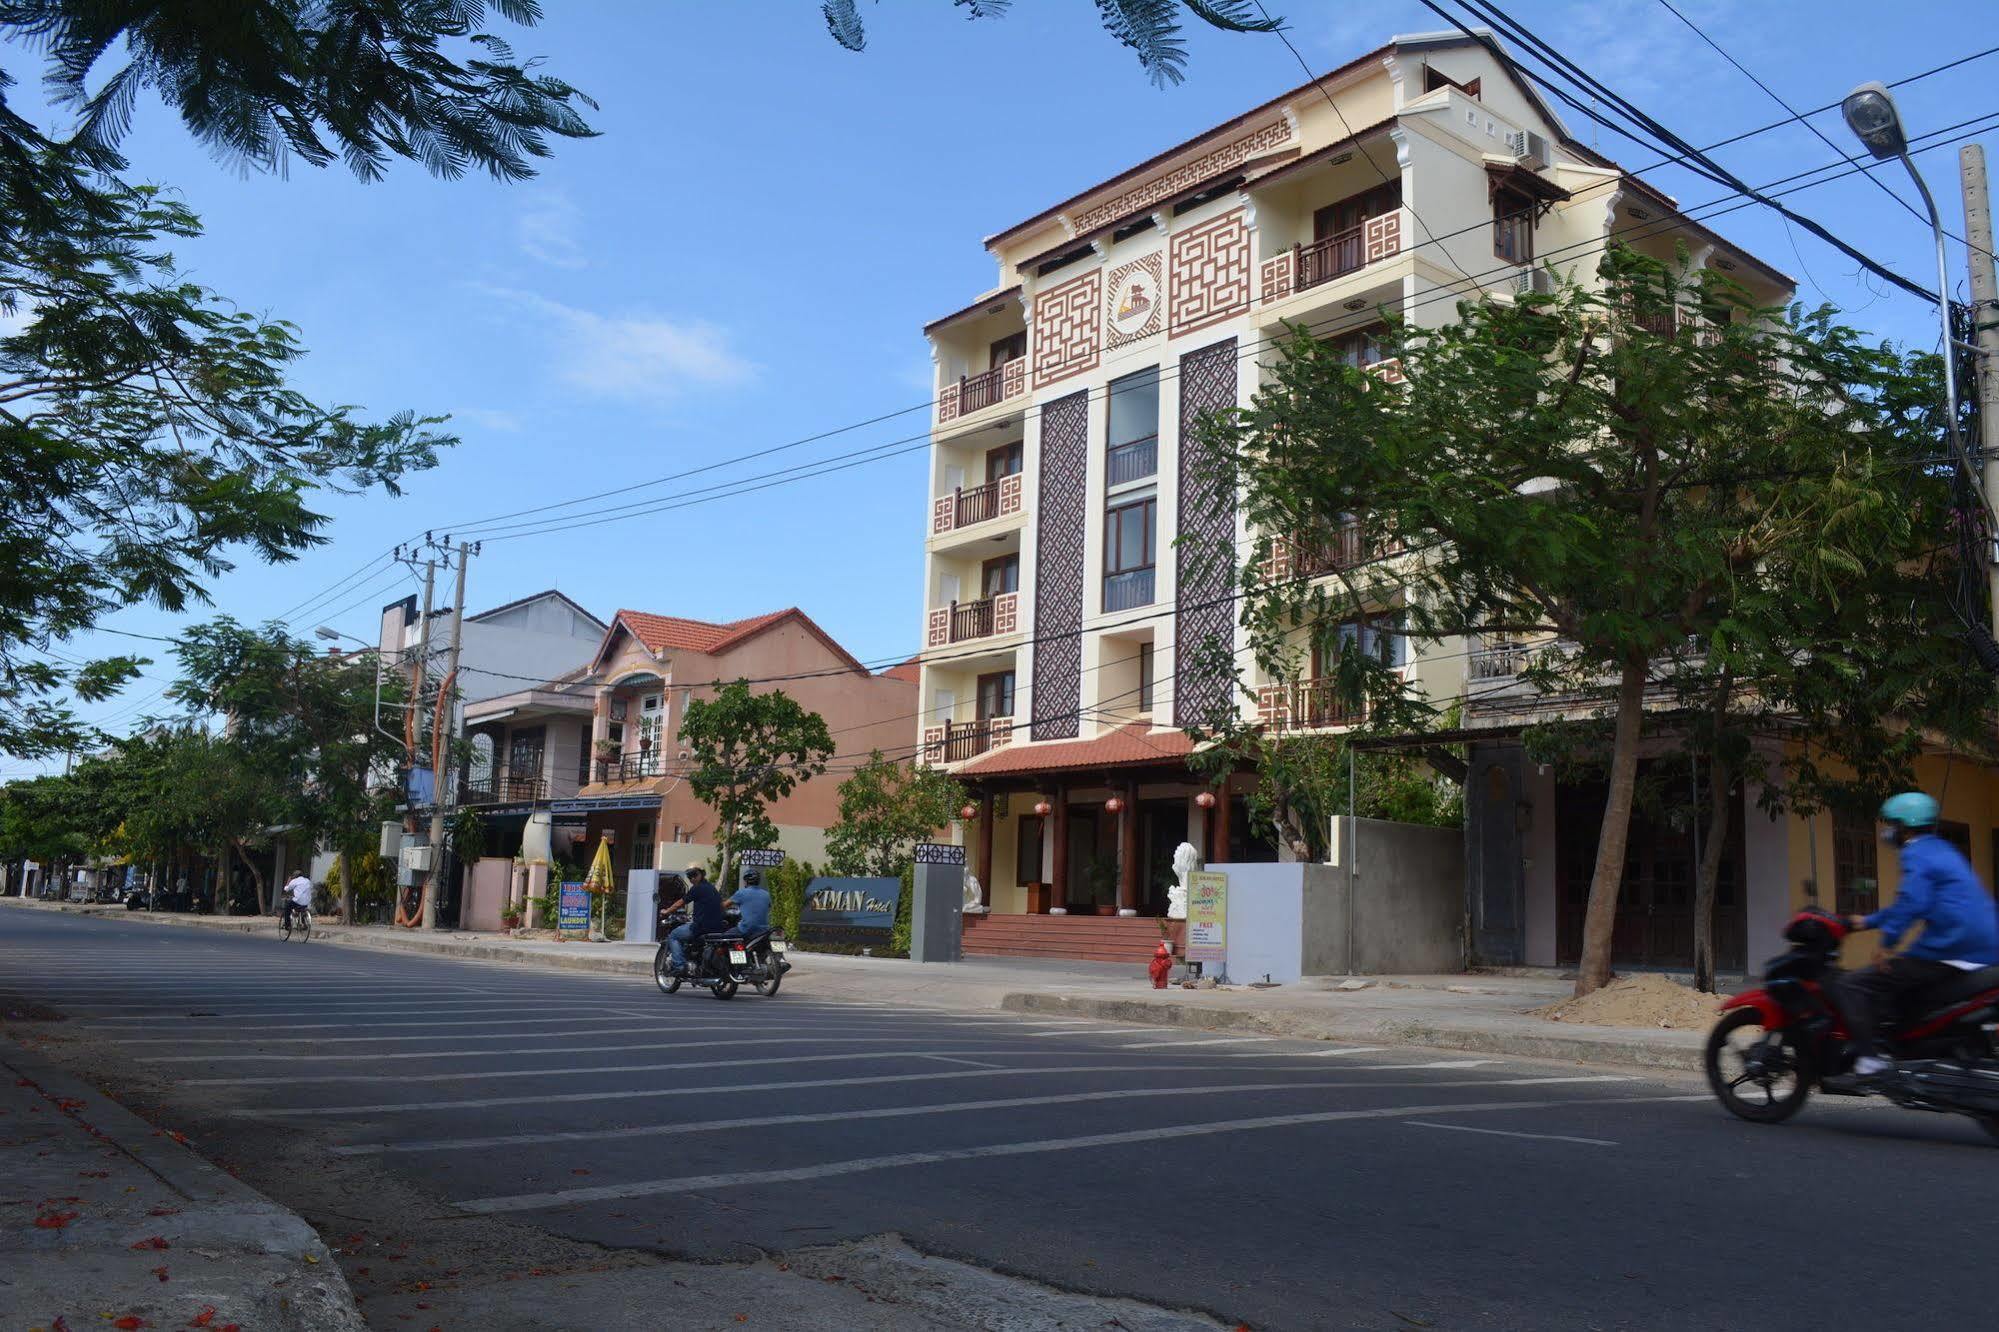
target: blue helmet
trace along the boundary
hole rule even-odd
[[[1896,794],[1887,799],[1880,808],[1879,817],[1882,822],[1896,824],[1908,829],[1930,829],[1936,825],[1940,810],[1936,800],[1922,792],[1913,791]]]

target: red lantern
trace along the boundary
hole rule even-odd
[[[968,821],[973,819],[977,816],[978,810],[976,805],[968,802],[963,806],[959,812],[962,819]]]
[[[1033,812],[1040,817],[1047,817],[1052,811],[1052,807],[1050,803],[1045,800],[1036,803],[1033,808]]]
[[[1124,802],[1120,797],[1112,796],[1105,801],[1104,809],[1109,813],[1115,814],[1120,812],[1124,807]]]
[[[1195,798],[1196,805],[1204,810],[1212,808],[1216,803],[1216,798],[1213,792],[1204,790],[1198,793]]]

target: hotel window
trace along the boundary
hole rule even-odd
[[[1376,324],[1328,339],[1327,344],[1344,363],[1355,368],[1364,368],[1378,363],[1386,357],[1382,346],[1389,329],[1385,323]]]
[[[1408,664],[1408,640],[1404,632],[1405,614],[1398,611],[1362,621],[1350,621],[1339,624],[1337,635],[1338,651],[1343,652],[1357,648],[1393,669]],[[1314,677],[1322,679],[1331,677],[1336,671],[1336,658],[1327,656],[1322,645],[1315,645],[1313,656]]]
[[[1843,914],[1869,914],[1879,907],[1877,832],[1873,819],[1845,810],[1835,810],[1832,822],[1834,849],[1834,896],[1837,911]]]
[[[976,715],[978,720],[987,720],[997,717],[1009,717],[1013,715],[1014,704],[1015,672],[1005,671],[979,676],[977,683]]]
[[[983,561],[981,573],[981,597],[988,598],[1019,590],[1019,558],[1016,553]]]
[[[1113,381],[1108,387],[1107,460],[1107,487],[1115,487],[1150,478],[1158,472],[1159,372],[1155,366]]]
[[[650,820],[640,820],[636,826],[631,855],[631,868],[635,870],[649,870],[655,866],[655,849],[654,826]]]
[[[1115,611],[1151,604],[1154,597],[1154,569],[1156,557],[1156,498],[1147,498],[1109,510],[1106,518],[1105,555],[1104,611]]]
[[[1017,441],[989,450],[986,455],[985,479],[989,484],[1006,476],[1018,474],[1022,470],[1023,458],[1023,443]]]
[[[1008,362],[1026,356],[1027,331],[1023,330],[992,342],[989,349],[989,368],[996,368]]]

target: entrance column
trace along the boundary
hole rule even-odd
[[[993,843],[996,832],[994,796],[989,789],[981,794],[979,806],[980,831],[976,872],[982,906],[990,907],[993,854]]]
[[[1053,823],[1050,907],[1066,909],[1068,898],[1068,853],[1067,784],[1059,781],[1055,786],[1053,805],[1050,817]]]
[[[1210,862],[1227,862],[1230,850],[1231,794],[1226,783],[1216,792],[1217,799],[1209,821],[1211,840]]]
[[[1135,781],[1126,781],[1122,793],[1123,801],[1118,824],[1119,852],[1118,906],[1121,912],[1128,910],[1135,912],[1138,907],[1138,817],[1137,786]]]

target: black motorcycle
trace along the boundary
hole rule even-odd
[[[688,950],[688,965],[684,973],[672,970],[670,948],[664,933],[687,923],[688,915],[683,908],[666,913],[661,919],[662,935],[655,958],[653,971],[656,984],[663,994],[675,994],[683,984],[707,987],[717,1000],[732,999],[747,977],[749,955],[742,937],[731,934],[715,934],[696,936]]]
[[[153,910],[153,896],[151,890],[144,888],[133,888],[125,894],[124,905],[128,911]]]
[[[747,935],[743,940],[748,961],[744,977],[761,996],[774,997],[778,992],[784,976],[793,967],[788,958],[789,944],[781,929],[772,928]]]
[[[1802,1109],[1815,1087],[1837,1094],[1855,1094],[1825,1080],[1850,1069],[1855,1055],[1837,992],[1839,948],[1848,930],[1842,918],[1810,907],[1794,916],[1783,933],[1792,950],[1766,964],[1764,986],[1730,997],[1706,1045],[1705,1066],[1711,1089],[1727,1110],[1754,1123],[1779,1123]],[[1932,992],[1915,996],[1886,1043],[1896,1067],[1878,1090],[1903,1108],[1967,1115],[1999,1141],[1999,966],[1990,967],[1958,976]]]

